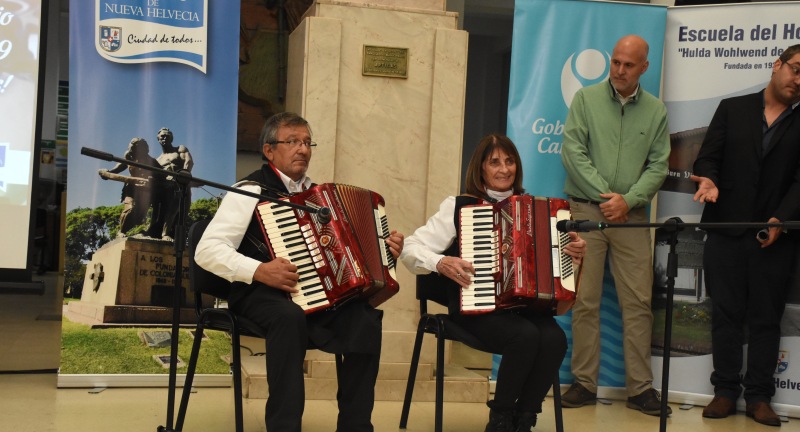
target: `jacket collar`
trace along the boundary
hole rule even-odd
[[[615,100],[619,101],[620,96],[621,97],[611,82],[610,77],[607,81],[610,93],[610,97]],[[637,101],[640,94],[642,90],[641,87],[641,83],[638,83],[636,89],[633,93],[628,99],[627,103],[632,103]]]

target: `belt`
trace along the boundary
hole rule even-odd
[[[571,196],[570,199],[576,202],[581,203],[590,204],[599,206],[602,203],[600,202],[594,201],[580,198],[574,197]]]

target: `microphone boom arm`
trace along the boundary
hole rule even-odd
[[[85,147],[81,147],[81,154],[98,159],[134,166],[154,172],[173,177],[175,181],[184,184],[191,184],[194,186],[209,186],[231,192],[293,208],[306,211],[310,213],[316,213],[320,219],[324,219],[330,220],[330,210],[326,207],[321,207],[317,208],[285,201],[264,195],[253,193],[215,182],[194,177],[188,171],[171,171],[134,161],[132,161],[117,157],[109,153]],[[325,220],[320,221],[326,224]]]
[[[776,227],[786,229],[800,229],[800,221],[789,221],[772,223],[764,222],[729,222],[707,223],[687,223],[682,221],[678,218],[671,218],[661,223],[609,223],[600,221],[580,220],[573,221],[569,220],[558,221],[556,227],[558,231],[565,232],[583,232],[594,231],[617,228],[660,228],[681,230],[685,228],[714,229],[745,228],[767,228]]]

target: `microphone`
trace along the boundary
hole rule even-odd
[[[585,232],[601,230],[607,228],[608,224],[604,222],[581,220],[574,221],[570,220],[561,220],[556,223],[556,230],[563,232]]]
[[[109,153],[85,147],[81,147],[81,154],[95,158],[107,161],[113,161],[113,155]]]
[[[318,221],[322,224],[326,224],[330,222],[331,218],[331,212],[330,208],[326,207],[319,207],[316,212]]]

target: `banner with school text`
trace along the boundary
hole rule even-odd
[[[755,3],[747,4],[683,7],[670,8],[667,16],[664,67],[664,100],[668,109],[671,144],[670,173],[659,195],[657,216],[658,222],[676,216],[689,223],[699,222],[703,207],[692,200],[695,186],[688,178],[708,125],[720,101],[725,98],[761,91],[770,79],[773,63],[786,47],[800,43],[800,3]],[[702,267],[703,231],[680,232],[678,243],[678,276],[675,282],[674,316],[669,389],[673,400],[697,401],[697,395],[714,395],[709,378],[712,368],[710,325],[711,314],[710,303],[704,284]],[[782,324],[782,339],[774,376],[777,390],[772,402],[778,412],[795,416],[799,415],[800,395],[800,277],[794,276]],[[661,291],[666,284],[665,272],[668,247],[665,239],[657,239],[655,265],[657,290]],[[656,385],[660,386],[660,362],[654,362]],[[663,344],[663,336],[654,329],[654,345]]]

